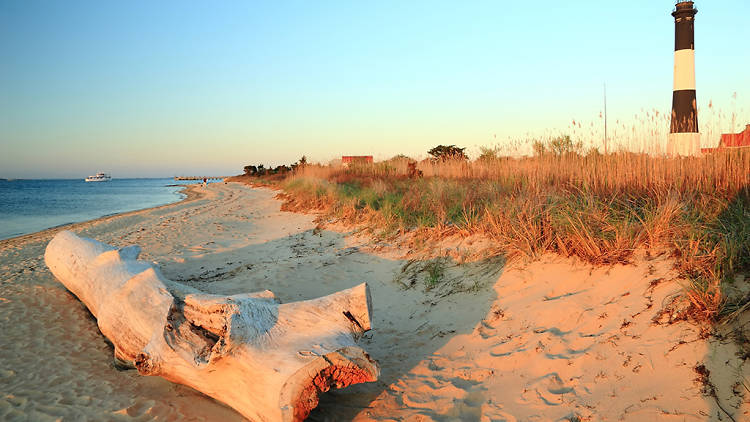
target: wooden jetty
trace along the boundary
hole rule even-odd
[[[174,176],[174,180],[176,181],[195,180],[204,180],[202,179],[211,180],[222,180],[231,176]]]

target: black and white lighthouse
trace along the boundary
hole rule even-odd
[[[678,1],[672,15],[675,20],[674,80],[670,132],[667,144],[667,155],[700,155],[700,138],[697,115],[694,40],[694,23],[697,12],[692,1]]]

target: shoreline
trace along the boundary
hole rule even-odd
[[[133,216],[149,211],[162,209],[166,207],[174,206],[191,202],[196,200],[200,200],[206,193],[197,192],[193,186],[201,186],[197,184],[195,185],[185,185],[178,193],[186,196],[177,201],[161,205],[123,212],[104,215],[99,217],[83,221],[66,223],[37,231],[16,236],[4,239],[0,239],[0,250],[12,243],[23,242],[32,238],[41,237],[48,235],[53,235],[62,230],[74,230],[96,224],[109,221],[116,218]]]
[[[143,377],[132,371],[116,371],[112,362],[112,351],[84,306],[48,273],[42,257],[47,242],[57,231],[73,228],[78,234],[117,246],[141,245],[142,259],[155,262],[166,278],[211,294],[224,295],[270,290],[283,302],[312,299],[365,282],[371,287],[374,329],[361,339],[362,347],[381,364],[380,380],[324,394],[309,420],[548,420],[650,420],[655,419],[718,420],[722,408],[731,410],[737,420],[750,414],[750,398],[732,392],[749,372],[734,343],[706,337],[700,328],[676,317],[678,305],[669,301],[681,288],[666,256],[640,260],[633,264],[596,267],[549,254],[531,263],[511,267],[502,262],[465,262],[449,256],[412,258],[406,244],[384,249],[369,236],[355,234],[345,226],[319,228],[313,214],[283,212],[276,191],[232,183],[191,188],[191,197],[179,202],[43,231],[0,243],[0,321],[4,321],[4,349],[0,351],[0,419],[87,418],[101,421],[120,418],[242,421],[240,414],[191,389],[154,377]],[[717,400],[702,392],[713,387]]]

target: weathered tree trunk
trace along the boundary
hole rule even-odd
[[[379,367],[354,341],[371,328],[371,313],[368,286],[364,284],[317,299],[280,305],[270,291],[229,296],[210,295],[167,280],[151,264],[137,259],[140,249],[137,245],[119,249],[92,239],[82,238],[63,230],[50,241],[45,253],[46,264],[57,278],[84,303],[96,318],[101,332],[114,344],[116,360],[121,364],[134,366],[142,375],[157,375],[174,382],[187,385],[231,406],[246,417],[255,421],[300,421],[317,405],[319,393],[357,383],[375,381],[379,374]]]

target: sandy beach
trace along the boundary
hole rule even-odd
[[[458,263],[450,256],[469,256],[477,246],[460,243],[436,245],[442,256],[423,257],[404,247],[378,243],[348,227],[317,225],[315,215],[284,212],[275,192],[234,183],[187,187],[188,198],[175,204],[123,214],[0,241],[0,322],[3,328],[0,349],[0,420],[190,420],[223,421],[244,420],[236,411],[189,388],[114,368],[111,348],[86,308],[51,275],[43,261],[44,248],[57,231],[64,229],[120,247],[138,243],[143,249],[142,258],[156,262],[167,277],[209,293],[231,294],[271,289],[282,302],[315,298],[367,281],[371,290],[375,327],[360,343],[381,366],[380,381],[325,394],[309,419],[319,421],[375,420],[386,421],[537,421],[750,420],[750,382],[739,338],[750,335],[747,315],[709,337],[705,328],[677,318],[681,283],[666,256],[641,256],[631,265],[592,267],[573,260],[548,255],[533,262],[506,262],[499,258]],[[430,280],[430,269],[441,268],[439,280]]]

